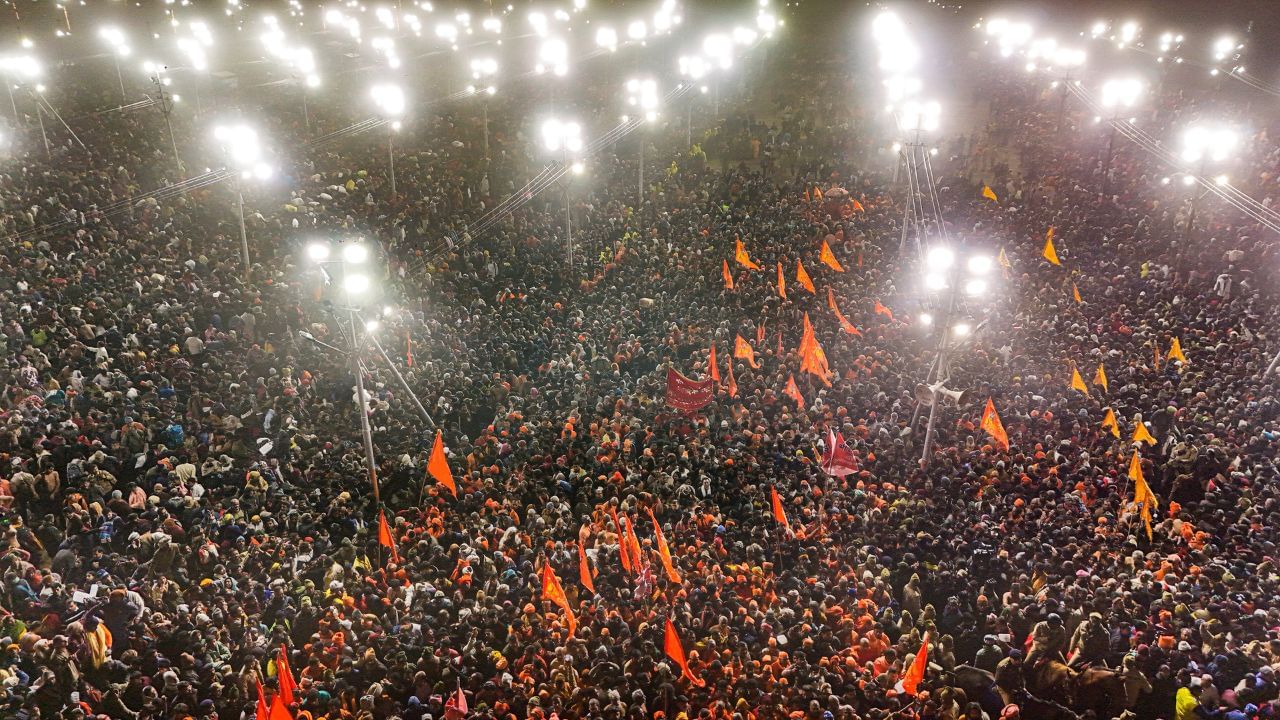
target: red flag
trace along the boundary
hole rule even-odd
[[[619,538],[619,551],[621,563],[624,569],[627,573],[631,573],[635,572],[628,552],[628,544],[625,535],[625,529],[619,519],[615,509],[610,507],[611,516]]]
[[[800,259],[797,259],[797,265],[796,278],[798,283],[812,294],[816,294],[816,289],[810,277],[804,268]]]
[[[282,644],[279,650],[277,668],[277,678],[279,693],[285,705],[290,706],[295,702],[295,692],[297,685],[289,665],[287,650]]]
[[[666,405],[690,414],[706,405],[714,398],[714,382],[710,379],[702,381],[694,381],[669,368],[667,378]]]
[[[821,466],[824,472],[835,477],[843,477],[858,471],[858,467],[841,434],[837,434],[829,428],[826,441]]]
[[[731,398],[736,398],[738,391],[738,387],[733,372],[733,365],[731,361],[728,365],[728,373],[727,392]]]
[[[648,564],[647,559],[642,563],[643,554],[641,550],[639,542],[631,522],[629,516],[624,514],[622,517],[625,528],[625,536],[629,544],[629,553],[633,561],[633,565],[637,573],[644,569]]]
[[[887,316],[891,322],[895,321],[892,311],[883,305],[876,299],[873,312]]]
[[[805,401],[797,386],[793,375],[790,375],[786,386],[784,392],[787,396],[796,402],[799,410],[805,409]]]
[[[580,583],[589,591],[594,594],[595,590],[593,581],[594,577],[584,548],[580,541],[578,545],[579,567]]]
[[[446,703],[444,716],[446,720],[460,720],[466,716],[469,711],[467,700],[459,684],[456,691]]]
[[[1003,426],[993,403],[992,399],[989,398],[985,407],[981,421],[980,427],[991,435],[998,447],[1007,452],[1010,448],[1007,434]]]
[[[725,289],[730,290],[734,289],[734,282],[732,273],[730,270],[727,260],[723,260],[723,264],[722,273]]]
[[[545,561],[542,570],[542,595],[544,599],[549,600],[560,607],[566,616],[569,636],[572,637],[575,633],[577,625],[576,619],[561,585],[549,561]]]
[[[269,720],[270,709],[265,699],[263,687],[260,680],[256,681],[257,697],[257,701],[255,715],[255,720]]]
[[[844,269],[837,260],[829,246],[828,242],[824,238],[820,252],[820,261],[838,272],[844,272]]]
[[[929,634],[927,630],[924,635],[920,649],[914,658],[912,664],[903,677],[901,683],[903,692],[909,695],[916,695],[919,684],[923,681],[927,665],[927,652],[929,641]]]
[[[682,671],[682,676],[686,678],[697,687],[705,687],[705,681],[693,675],[689,668],[688,663],[682,644],[669,617],[666,622],[664,644],[664,650],[667,656],[671,658]]]
[[[448,489],[455,498],[457,497],[456,485],[446,458],[443,445],[442,432],[438,430],[431,455],[428,464],[428,473],[441,485]]]
[[[668,577],[673,583],[680,584],[682,580],[678,572],[674,567],[672,557],[667,543],[661,528],[654,515],[651,509],[645,508],[655,528],[655,538],[659,556],[665,571]]]
[[[378,543],[382,546],[389,548],[391,553],[393,562],[400,563],[393,536],[386,521],[384,512],[379,510]]]
[[[771,486],[770,490],[771,494],[772,513],[775,520],[790,533],[790,527],[789,522],[786,516],[784,507],[779,495],[776,490],[776,487]]]
[[[754,351],[748,342],[739,335],[736,335],[735,343],[734,358],[745,359],[752,368],[759,368],[754,355]]]
[[[284,702],[280,694],[277,693],[274,698],[268,716],[268,720],[293,720],[292,716]]]
[[[787,299],[785,278],[781,262],[777,262],[777,288],[779,296],[783,299]]]
[[[710,348],[709,357],[710,377],[715,383],[717,387],[720,385],[721,379],[720,373],[718,367],[716,352],[716,347],[713,341]]]

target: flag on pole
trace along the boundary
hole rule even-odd
[[[709,358],[709,364],[710,376],[717,386],[717,388],[720,384],[721,380],[716,353],[716,347],[714,342],[710,345]]]
[[[1054,228],[1050,227],[1046,235],[1046,241],[1042,252],[1043,256],[1047,261],[1056,266],[1061,266],[1053,241]]]
[[[619,538],[618,542],[620,559],[622,566],[627,573],[635,573],[638,569],[638,561],[634,570],[628,550],[628,544],[625,535],[625,528],[619,519],[615,508],[610,507],[609,511]]]
[[[735,398],[738,393],[738,387],[733,372],[733,364],[731,361],[728,365],[728,375],[727,390],[728,394],[731,398]]]
[[[842,435],[828,428],[826,441],[821,463],[821,467],[826,474],[835,477],[843,477],[858,471],[857,464]]]
[[[664,648],[665,654],[674,661],[681,670],[681,674],[693,684],[698,687],[705,687],[705,681],[693,675],[689,668],[687,659],[681,642],[674,626],[668,617],[665,625]]]
[[[842,330],[848,334],[858,336],[862,335],[860,331],[848,321],[846,317],[842,314],[837,305],[832,289],[828,287],[828,305],[835,315],[840,324]]]
[[[771,494],[772,517],[790,533],[790,527],[783,504],[777,491],[775,486],[771,486],[770,490]]]
[[[893,313],[889,308],[881,304],[879,300],[876,300],[873,309],[875,313],[886,316],[890,322],[894,322],[895,320]]]
[[[820,252],[820,261],[838,272],[844,272],[844,269],[838,261],[829,246],[828,242],[824,238]]]
[[[861,202],[857,199],[851,199],[851,203],[854,211],[859,212],[864,212],[865,214],[865,209]]]
[[[918,686],[923,681],[927,666],[927,653],[929,642],[929,633],[927,630],[923,637],[921,647],[915,656],[911,665],[903,676],[901,682],[902,690],[905,694],[913,696],[917,694]]]
[[[801,358],[801,370],[818,376],[827,387],[831,386],[829,378],[831,372],[824,352],[816,339],[813,327],[806,311],[804,316],[804,332],[798,352]]]
[[[671,553],[662,530],[651,509],[645,508],[655,528],[655,539],[660,559],[667,577],[674,583],[679,584],[683,581],[674,566]]]
[[[736,335],[734,357],[746,360],[749,365],[753,368],[759,368],[755,358],[754,351],[748,342],[739,335]]]
[[[798,283],[812,294],[816,294],[816,289],[810,277],[804,268],[800,259],[797,259],[797,263],[796,278]]]
[[[722,273],[724,284],[724,289],[729,290],[734,289],[734,283],[733,276],[728,264],[727,259],[723,261]]]
[[[1189,364],[1182,350],[1179,338],[1175,337],[1171,342],[1170,348],[1166,357],[1170,360],[1177,360],[1185,364]]]
[[[1149,542],[1152,541],[1153,534],[1152,529],[1152,512],[1158,508],[1158,500],[1146,482],[1142,472],[1139,453],[1135,450],[1131,460],[1128,475],[1135,483],[1133,504],[1140,512],[1145,524]]]
[[[594,586],[594,574],[591,568],[583,545],[580,541],[577,548],[579,560],[579,579],[583,587],[593,594],[596,592]]]
[[[1105,430],[1109,430],[1114,437],[1119,439],[1121,435],[1118,423],[1117,418],[1112,408],[1107,408],[1101,427]]]
[[[781,262],[777,262],[777,290],[779,295],[783,300],[787,299],[785,278],[783,268]]]
[[[270,713],[270,709],[265,699],[264,691],[261,680],[256,681],[257,699],[255,714],[255,720],[269,720]]]
[[[988,433],[993,439],[998,447],[1007,452],[1010,446],[1007,434],[998,415],[992,399],[988,398],[981,420],[980,427]]]
[[[1006,276],[1011,272],[1011,263],[1007,256],[1004,248],[1002,247],[997,257],[998,264],[1002,267],[1005,272]]]
[[[456,690],[446,702],[444,716],[444,720],[461,720],[466,717],[469,711],[468,703],[459,683]]]
[[[412,339],[410,333],[406,332],[406,366],[412,368],[414,365],[414,360],[412,348]]]
[[[1144,422],[1140,421],[1135,423],[1135,427],[1131,442],[1134,443],[1144,442],[1153,446],[1157,444],[1156,438],[1149,432]]]
[[[389,548],[393,562],[398,564],[400,561],[393,537],[386,520],[384,512],[380,509],[379,514],[378,537],[378,543],[383,546]]]
[[[1070,385],[1071,388],[1079,391],[1088,397],[1089,393],[1088,390],[1077,368],[1073,364],[1072,369],[1072,375]]]
[[[1075,282],[1073,280],[1072,284],[1073,298],[1076,303],[1083,303],[1082,298]]]
[[[1158,338],[1153,341],[1153,345],[1154,369],[1158,371],[1161,363],[1161,353],[1159,347],[1159,343]]]
[[[988,186],[984,184],[983,186],[981,195],[985,198],[994,202],[998,202],[998,198],[995,192]]]
[[[638,573],[647,567],[648,563],[642,552],[638,539],[628,515],[624,514],[622,518],[625,528],[625,534],[628,544],[628,552],[632,560],[634,569]]]
[[[796,402],[798,411],[805,409],[805,401],[797,386],[793,375],[790,375],[786,386],[784,392],[789,398]]]
[[[735,258],[738,263],[751,270],[759,270],[760,266],[751,260],[740,239],[735,238],[736,246]]]
[[[1098,368],[1092,380],[1092,384],[1102,387],[1105,393],[1109,390],[1108,379],[1102,363],[1099,363]]]
[[[274,697],[268,717],[268,720],[293,720],[292,716],[281,695],[278,692]]]
[[[442,436],[442,431],[438,430],[428,464],[428,473],[438,483],[448,489],[455,498],[457,497],[457,488],[445,455]]]
[[[295,692],[297,685],[290,667],[286,648],[282,645],[278,650],[277,661],[277,677],[278,693],[287,707],[295,703]]]
[[[561,585],[551,565],[549,560],[544,560],[542,571],[542,597],[560,607],[566,616],[569,636],[572,637],[575,633],[577,625],[576,619]]]

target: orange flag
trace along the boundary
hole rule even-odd
[[[586,590],[594,594],[596,592],[593,584],[594,575],[591,568],[584,548],[580,541],[578,544],[579,568],[579,576],[580,582]]]
[[[400,560],[395,545],[393,536],[386,521],[384,512],[379,510],[378,543],[390,549],[392,560],[398,564]]]
[[[1149,445],[1153,446],[1157,444],[1157,440],[1148,430],[1144,422],[1136,422],[1134,432],[1130,442],[1134,443],[1145,442]]]
[[[286,706],[294,704],[297,684],[289,664],[286,648],[282,645],[278,652],[277,674],[278,692]]]
[[[682,644],[670,619],[668,618],[665,626],[664,649],[666,655],[672,659],[681,670],[682,676],[686,678],[697,687],[705,687],[705,681],[693,675],[689,668],[688,663]]]
[[[831,372],[824,352],[816,339],[813,327],[806,312],[804,316],[804,334],[798,351],[801,358],[801,370],[808,372],[819,377],[827,387],[832,387],[829,378]]]
[[[1159,341],[1157,339],[1153,341],[1154,361],[1154,369],[1158,371],[1161,364],[1161,353],[1159,347]]]
[[[628,550],[632,560],[634,569],[638,573],[643,570],[641,559],[644,557],[641,550],[639,542],[631,522],[629,516],[624,514],[622,517],[626,530],[625,535],[629,544]],[[643,564],[647,566],[647,560]]]
[[[1046,241],[1042,253],[1043,257],[1053,265],[1060,266],[1061,264],[1056,252],[1053,242],[1054,228],[1050,227],[1046,235]]]
[[[1007,434],[995,408],[993,401],[989,398],[985,407],[981,421],[981,428],[990,434],[998,447],[1007,452],[1010,448]]]
[[[1149,543],[1152,539],[1152,515],[1159,505],[1158,500],[1146,482],[1143,475],[1139,454],[1135,449],[1128,472],[1128,477],[1135,482],[1133,505],[1139,510],[1147,531]]]
[[[1073,291],[1073,299],[1078,303],[1083,303],[1082,298],[1075,282],[1073,281],[1072,285]]]
[[[994,191],[988,186],[984,184],[981,195],[985,198],[990,200],[994,202],[998,202],[998,198]]]
[[[876,301],[873,309],[875,313],[886,316],[891,322],[895,321],[894,316],[891,310],[883,305],[877,300]]]
[[[766,336],[766,332],[764,319],[762,318],[760,323],[757,327],[756,334],[756,343],[764,343]]]
[[[753,349],[748,342],[737,334],[735,342],[734,358],[745,359],[752,368],[759,368],[755,358]]]
[[[735,238],[736,246],[735,258],[737,262],[751,270],[760,270],[759,266],[751,260],[740,239]]]
[[[268,717],[268,720],[293,720],[292,716],[279,693],[274,697]]]
[[[710,349],[709,358],[710,376],[715,382],[718,388],[721,381],[716,352],[716,347],[713,341]]]
[[[852,199],[851,201],[853,209],[858,212],[865,212],[864,206],[856,199]]]
[[[927,651],[929,643],[929,634],[927,630],[923,636],[921,648],[915,656],[911,666],[903,676],[901,683],[904,694],[916,696],[918,686],[923,681],[927,665]]]
[[[848,334],[858,336],[862,335],[860,331],[848,321],[838,308],[832,289],[828,287],[828,305],[833,312],[840,323],[842,330]]]
[[[825,239],[823,239],[820,255],[820,261],[838,272],[844,272],[844,268],[840,264],[834,255]]]
[[[1101,427],[1105,430],[1109,430],[1114,437],[1118,439],[1121,435],[1116,416],[1112,408],[1107,408]]]
[[[772,513],[775,520],[790,533],[790,525],[785,513],[785,509],[779,495],[776,490],[776,487],[770,486],[771,496]]]
[[[777,287],[779,296],[783,299],[787,299],[785,278],[781,262],[777,262]]]
[[[1072,369],[1072,375],[1070,383],[1070,387],[1081,392],[1088,397],[1089,392],[1084,382],[1082,377],[1073,364]]]
[[[544,561],[542,572],[542,595],[544,599],[549,600],[560,607],[566,615],[569,636],[572,637],[575,633],[577,625],[576,618],[560,583],[549,561]]]
[[[1102,387],[1105,393],[1109,390],[1107,377],[1102,363],[1100,363],[1092,381],[1093,384]]]
[[[266,701],[261,680],[256,681],[257,697],[255,716],[255,720],[269,720],[270,709]]]
[[[802,263],[798,258],[797,263],[796,278],[798,283],[812,294],[816,294],[816,290],[810,277],[803,267]]]
[[[438,430],[431,455],[428,464],[428,473],[441,485],[448,489],[455,498],[457,497],[457,490],[444,450],[442,436],[442,432]]]
[[[731,361],[728,365],[728,373],[727,392],[731,398],[736,398],[738,391],[738,387],[733,372],[733,365]]]
[[[651,509],[645,508],[655,528],[655,537],[660,559],[668,578],[674,583],[679,584],[683,581],[674,567],[671,554],[663,532]]]
[[[621,564],[626,572],[631,573],[635,572],[632,565],[628,550],[628,544],[625,534],[625,529],[619,519],[615,509],[610,506],[610,513],[619,538],[618,542],[619,546],[619,552]]]
[[[796,402],[799,410],[805,409],[805,401],[797,386],[793,375],[790,375],[786,386],[784,392],[787,396]]]
[[[734,289],[734,283],[733,276],[726,259],[723,262],[722,274],[724,283],[724,289],[729,290]]]

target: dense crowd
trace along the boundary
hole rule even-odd
[[[226,186],[145,195],[177,177],[152,114],[86,115],[47,160],[39,150],[0,160],[0,314],[5,342],[0,508],[8,548],[0,563],[0,716],[23,718],[248,718],[276,699],[285,662],[297,683],[288,711],[296,718],[839,720],[1043,717],[1248,718],[1280,716],[1280,578],[1275,565],[1279,505],[1275,380],[1263,376],[1274,345],[1277,246],[1267,232],[1206,199],[1188,232],[1186,202],[1157,181],[1164,170],[1135,148],[1117,154],[1103,195],[1101,144],[1074,108],[1061,128],[1055,98],[1036,97],[1023,80],[984,80],[991,126],[943,142],[936,191],[953,245],[1009,258],[974,311],[986,321],[953,358],[948,384],[980,400],[941,408],[931,457],[923,464],[916,391],[938,348],[936,330],[920,323],[917,255],[901,252],[902,195],[871,110],[849,102],[865,88],[826,72],[817,86],[793,81],[815,66],[780,53],[768,67],[790,76],[702,121],[689,148],[679,116],[590,157],[588,180],[550,188],[474,234],[474,225],[543,165],[519,106],[494,104],[488,160],[471,109],[438,109],[398,144],[396,194],[386,180],[385,145],[358,137],[306,148],[247,214],[255,267],[244,277]],[[357,330],[368,402],[356,404],[345,303],[303,252],[315,238],[373,246],[378,338],[430,420]],[[724,382],[712,403],[690,415],[664,405],[666,369],[705,378],[713,345]],[[1261,199],[1275,197],[1280,146],[1258,125],[1237,184]],[[1205,100],[1165,90],[1147,127],[1170,129],[1201,113]],[[830,387],[800,369],[797,348],[807,314],[834,373]],[[1134,451],[1159,502],[1149,540],[1127,474]],[[819,467],[832,430],[846,440],[856,472],[835,478]],[[437,428],[442,432],[457,496],[425,473]],[[382,504],[374,503],[359,432],[362,410],[371,422]],[[1004,451],[978,425],[987,397],[999,411],[1012,446]],[[560,578],[577,627],[543,591],[544,567]],[[925,679],[914,693],[901,683],[927,639]],[[638,203],[635,142],[648,143],[644,205]],[[688,673],[665,652],[668,621],[684,643]],[[272,132],[301,147],[303,128],[282,112]],[[1070,388],[1072,364],[1089,379],[1101,363],[1110,385]],[[652,516],[661,525],[680,582],[663,570]],[[565,264],[565,192],[573,219],[577,262]],[[1040,257],[1051,225],[1062,266]],[[797,259],[814,279],[815,294],[794,283]],[[732,357],[737,336],[753,345],[756,361]],[[844,331],[828,303],[828,291],[859,334]],[[815,198],[844,187],[859,205]],[[1101,425],[1107,407],[1119,417],[1119,439]],[[629,524],[640,551],[621,564]],[[383,510],[396,553],[377,540]],[[736,239],[761,271],[734,261]],[[776,291],[776,264],[787,272],[787,299]],[[825,241],[844,271],[818,261]],[[1141,422],[1155,443],[1129,442]],[[776,522],[775,489],[790,527]],[[1166,357],[1176,338],[1187,362]]]

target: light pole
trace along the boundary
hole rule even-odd
[[[1183,136],[1181,159],[1187,163],[1198,167],[1197,179],[1203,177],[1210,162],[1219,163],[1226,161],[1237,147],[1239,140],[1238,134],[1232,129],[1219,125],[1196,125],[1187,129]],[[1188,215],[1183,235],[1183,246],[1187,246],[1194,224],[1197,208],[1197,203],[1201,193],[1194,193],[1191,199]],[[1225,184],[1225,175],[1219,182]]]
[[[131,53],[131,49],[128,43],[127,36],[117,27],[110,26],[99,29],[99,36],[109,46],[113,60],[115,64],[121,97],[121,105],[125,104],[127,100],[126,93],[119,61],[121,57],[128,57]]]
[[[924,265],[925,273],[923,280],[929,307],[935,308],[939,315],[936,321],[932,313],[926,312],[919,317],[920,324],[927,328],[937,325],[938,347],[936,358],[924,385],[917,389],[917,396],[927,400],[930,407],[921,457],[921,466],[926,467],[929,461],[938,409],[944,398],[962,398],[944,386],[950,377],[950,355],[975,329],[960,306],[965,296],[980,302],[989,290],[988,278],[994,265],[990,257],[983,254],[970,255],[961,263],[953,251],[946,247],[936,246],[926,254]],[[914,429],[916,417],[911,422]],[[916,414],[921,406],[917,403]]]
[[[221,125],[214,128],[214,137],[228,157],[230,168],[235,174],[235,190],[237,198],[237,209],[241,242],[241,254],[245,280],[248,281],[251,275],[251,264],[244,213],[244,204],[242,182],[248,179],[267,180],[272,174],[272,167],[263,160],[262,149],[257,132],[246,124],[240,123],[232,125]]]
[[[1109,190],[1109,168],[1114,156],[1114,144],[1123,113],[1137,104],[1144,91],[1144,84],[1137,78],[1129,77],[1127,78],[1114,78],[1103,83],[1101,91],[1101,103],[1103,107],[1111,109],[1112,113],[1109,119],[1110,129],[1105,158],[1102,169],[1104,194]]]
[[[924,192],[920,177],[921,171],[929,162],[928,151],[923,140],[923,132],[936,132],[940,125],[941,106],[935,101],[908,100],[902,107],[897,117],[900,131],[911,134],[910,139],[895,144],[901,155],[902,160],[900,164],[907,183],[908,196],[904,206],[899,253],[904,258],[906,254],[909,229],[914,223],[916,227],[916,244],[917,252],[921,251],[925,233],[922,223],[926,215],[921,199]],[[924,185],[931,186],[931,172],[925,172]]]
[[[350,334],[350,346],[349,357],[356,384],[356,392],[353,398],[359,415],[366,466],[375,502],[380,508],[380,490],[363,378],[364,369],[360,359],[360,351],[356,318],[356,301],[368,293],[372,284],[370,278],[362,272],[348,270],[350,266],[361,266],[369,259],[369,249],[361,243],[343,243],[338,259],[330,260],[331,247],[324,243],[314,243],[306,248],[310,259],[320,265],[328,280],[326,265],[336,266],[340,275],[339,280],[343,289]],[[377,328],[375,320],[362,325],[368,334]]]
[[[389,172],[391,191],[393,196],[397,193],[394,157],[394,136],[401,126],[400,118],[403,116],[406,106],[404,93],[400,87],[394,84],[382,83],[371,88],[371,96],[377,110],[389,121],[388,144]]]
[[[165,74],[167,67],[147,61],[142,68],[147,72],[154,89],[154,93],[151,97],[152,102],[159,108],[165,120],[167,130],[170,137],[172,150],[176,168],[179,175],[185,170],[180,158],[171,122],[171,115],[173,107],[173,102],[178,97],[167,91],[171,81]]]
[[[474,85],[469,88],[473,94],[484,93],[481,101],[483,142],[483,151],[486,162],[490,159],[490,146],[488,108],[488,98],[496,93],[496,88],[492,83],[486,86]],[[498,62],[492,58],[479,58],[471,61],[472,79],[483,85],[485,81],[490,81],[498,71]]]
[[[571,275],[574,267],[574,252],[571,219],[571,175],[581,174],[583,170],[582,162],[576,159],[584,148],[581,136],[581,126],[576,122],[564,122],[556,118],[548,118],[542,125],[543,140],[545,149],[550,152],[560,154],[564,165],[572,174],[566,178],[565,191],[565,237],[567,261]]]
[[[204,44],[195,38],[181,37],[176,40],[176,44],[195,73],[192,85],[195,97],[197,117],[202,114],[202,102],[200,92],[201,79],[208,68],[208,59]]]
[[[14,124],[15,128],[19,122],[19,115],[14,94],[14,90],[20,82],[30,82],[39,76],[41,72],[41,65],[33,56],[24,54],[0,57],[0,74],[3,74],[12,109]]]
[[[636,120],[641,123],[650,123],[655,121],[658,116],[659,99],[657,82],[651,78],[632,78],[625,84],[628,106],[636,109],[637,115]],[[643,208],[645,197],[644,164],[645,136],[641,127],[641,132],[637,133],[639,140],[638,201],[637,208],[638,212]],[[624,122],[629,118],[624,116]]]
[[[688,78],[687,82],[694,84],[699,82],[707,73],[709,68],[706,59],[699,55],[683,56],[679,58],[678,65],[680,74]],[[693,103],[695,94],[689,91],[686,103],[686,148],[692,148],[692,119]],[[702,86],[703,94],[707,91],[706,87]]]

